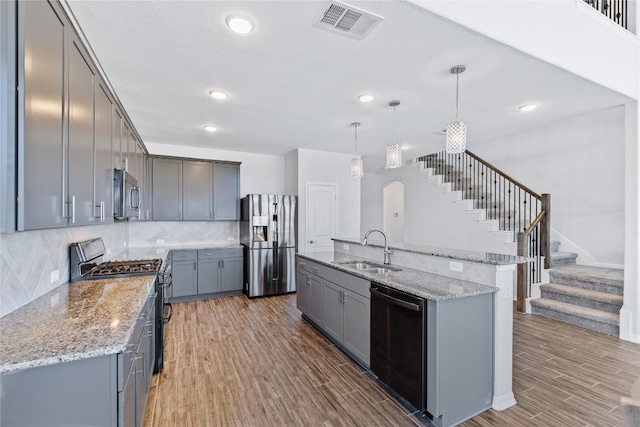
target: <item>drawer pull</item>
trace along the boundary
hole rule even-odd
[[[312,270],[314,273],[318,273],[318,269],[317,267],[313,267]]]

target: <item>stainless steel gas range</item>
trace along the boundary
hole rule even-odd
[[[154,373],[160,372],[163,368],[164,330],[164,325],[171,320],[172,306],[165,298],[165,291],[171,284],[171,274],[169,265],[162,269],[162,259],[127,260],[102,262],[105,251],[105,247],[102,237],[70,244],[70,280],[75,281],[130,277],[149,275],[155,275],[156,306],[155,333],[155,358]]]

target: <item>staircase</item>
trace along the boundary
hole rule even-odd
[[[532,313],[595,331],[615,336],[619,336],[619,312],[623,303],[623,270],[588,266],[575,265],[577,254],[562,252],[558,251],[559,242],[552,242],[551,262],[552,268],[549,272],[550,283],[540,285],[541,297],[530,301]]]

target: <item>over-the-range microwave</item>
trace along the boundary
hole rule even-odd
[[[140,191],[136,178],[127,172],[126,170],[114,169],[114,218],[117,220],[125,220],[140,219]]]

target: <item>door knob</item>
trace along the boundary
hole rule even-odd
[[[308,242],[311,244],[315,243],[315,241],[311,240]]]

